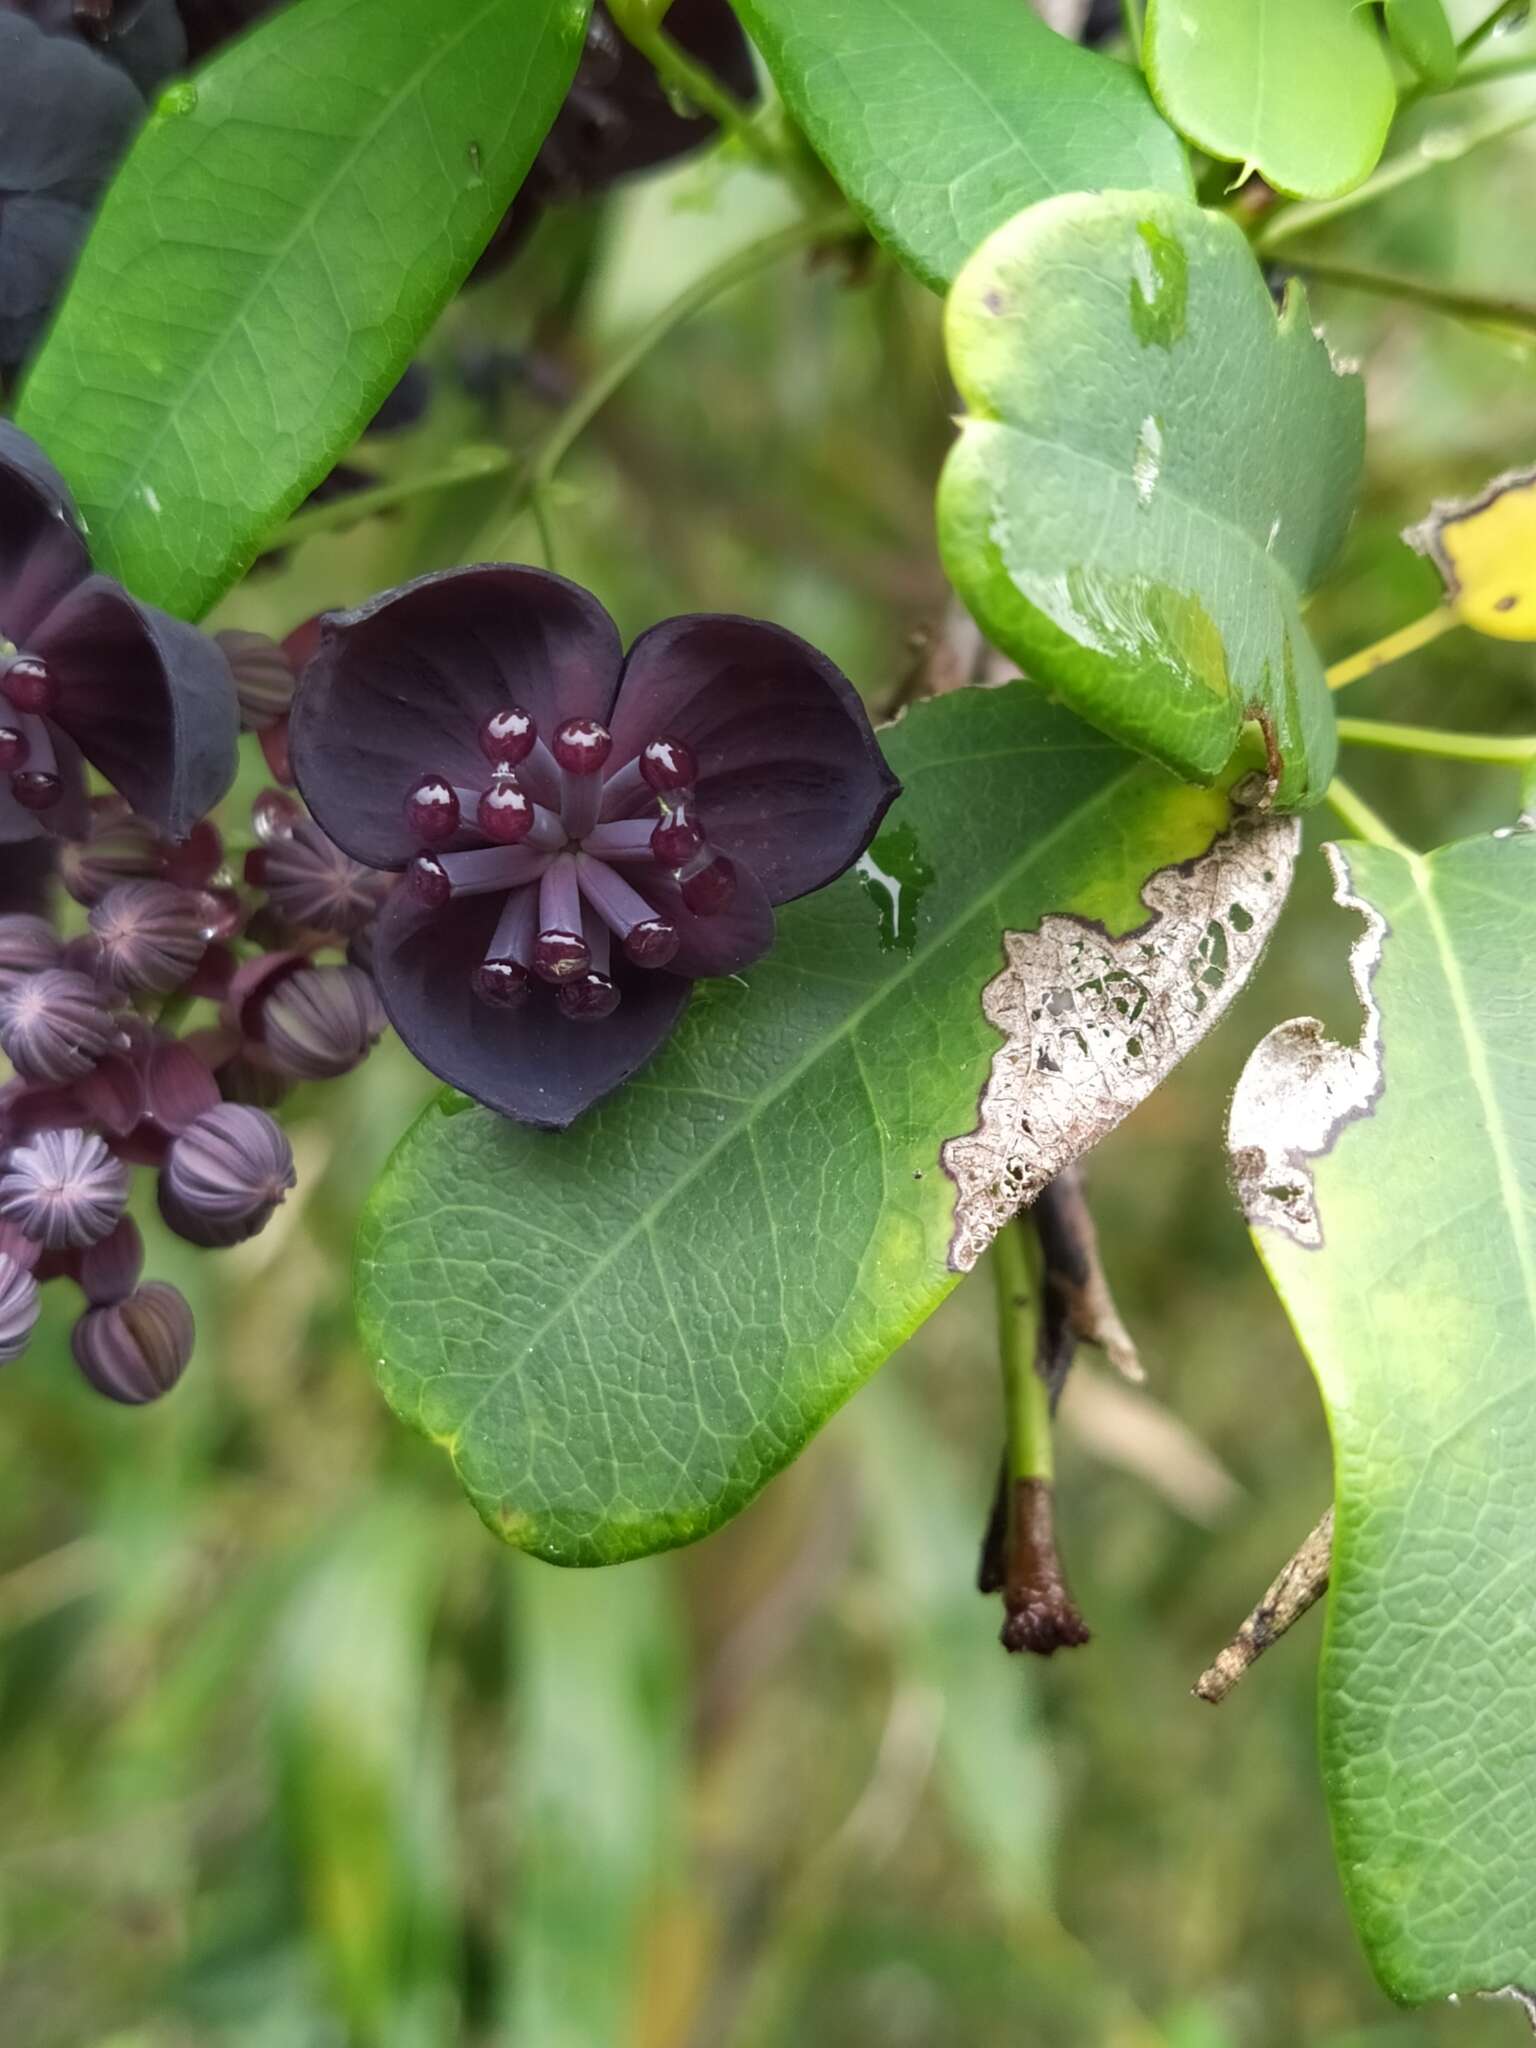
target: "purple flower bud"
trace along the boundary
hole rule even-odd
[[[271,910],[288,926],[351,935],[361,930],[375,917],[388,885],[388,878],[352,860],[307,817],[300,815],[286,833],[268,833],[263,846],[252,856],[254,869],[249,878],[265,891]]]
[[[151,825],[131,813],[119,799],[100,800],[93,812],[89,834],[84,840],[66,842],[60,847],[59,870],[66,890],[78,902],[90,907],[119,882],[160,877],[166,865],[166,847]]]
[[[281,980],[261,1009],[261,1030],[267,1053],[278,1070],[296,1079],[317,1080],[336,1078],[354,1069],[367,1055],[387,1023],[370,978],[354,966],[305,968]]]
[[[93,981],[77,971],[61,968],[0,984],[0,1047],[25,1079],[60,1085],[89,1073],[106,1053],[126,1046],[126,1037]]]
[[[125,1209],[129,1188],[129,1173],[123,1162],[115,1158],[99,1135],[79,1129],[38,1130],[26,1143],[11,1148],[0,1170],[0,1215],[50,1251],[97,1244],[115,1228]]]
[[[234,1245],[259,1232],[296,1179],[291,1149],[283,1132],[263,1110],[241,1104],[223,1103],[199,1116],[171,1145],[159,1183],[159,1204],[167,1224],[189,1241],[209,1249]]]
[[[132,1218],[125,1215],[110,1234],[99,1243],[84,1250],[80,1255],[77,1278],[82,1289],[92,1307],[109,1305],[125,1300],[137,1286],[143,1268],[144,1250],[141,1233]]]
[[[90,1309],[75,1325],[71,1339],[72,1353],[84,1377],[99,1393],[126,1405],[141,1405],[159,1398],[177,1383],[189,1362],[196,1333],[191,1309],[179,1291],[166,1283],[148,1282],[120,1303]]]
[[[210,905],[202,893],[179,888],[169,882],[139,881],[119,884],[108,891],[90,913],[89,923],[97,941],[101,969],[110,986],[125,993],[147,992],[167,994],[183,985],[195,972],[210,942]]]
[[[228,662],[234,679],[243,729],[257,733],[269,729],[288,714],[297,681],[291,664],[282,647],[264,634],[230,628],[214,635]]]
[[[38,1286],[30,1271],[8,1255],[0,1254],[0,1363],[7,1363],[19,1358],[26,1348],[38,1318],[40,1303]]]
[[[62,949],[62,942],[48,921],[42,917],[23,913],[0,916],[0,974],[31,975],[57,965]]]

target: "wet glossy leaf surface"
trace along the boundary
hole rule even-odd
[[[1396,104],[1392,75],[1373,10],[1349,0],[1148,0],[1143,57],[1155,99],[1173,124],[1208,154],[1258,172],[1282,192],[1307,197],[1330,197],[1364,181],[1382,154]]]
[[[1259,1249],[1321,1383],[1335,1444],[1337,1511],[1333,1577],[1321,1682],[1322,1759],[1341,1871],[1361,1936],[1385,1988],[1410,2002],[1536,1983],[1536,1898],[1528,1849],[1536,1823],[1536,1627],[1530,1592],[1536,1566],[1536,1122],[1533,1117],[1531,991],[1536,965],[1536,835],[1524,830],[1459,843],[1422,859],[1371,846],[1347,846],[1343,901],[1367,918],[1354,966],[1372,1005],[1358,1047],[1332,1046],[1310,1019],[1280,1028],[1252,1056],[1233,1104],[1234,1164]]]
[[[1156,186],[1183,194],[1192,189],[1183,147],[1158,113],[1137,71],[1065,40],[1016,0],[736,0],[738,13],[756,42],[790,111],[876,236],[924,281],[941,290],[985,236],[1026,205],[1058,193],[1087,188]]]
[[[571,0],[473,0],[449,9],[436,0],[307,0],[279,13],[195,78],[168,89],[111,190],[62,313],[26,384],[17,419],[63,469],[89,522],[96,560],[144,599],[198,618],[248,566],[273,528],[323,476],[366,424],[490,236],[560,104],[581,46],[585,9]]]
[[[617,1096],[561,1135],[518,1128],[445,1095],[401,1144],[366,1213],[359,1243],[358,1302],[365,1342],[394,1409],[448,1451],[476,1507],[505,1538],[560,1562],[603,1563],[698,1537],[740,1508],[949,1291],[957,1192],[939,1162],[944,1140],[972,1131],[1001,1034],[982,1014],[982,990],[1003,965],[1005,928],[1027,929],[1049,911],[1074,911],[1120,932],[1148,922],[1140,891],[1154,871],[1202,855],[1228,819],[1225,796],[1184,785],[1110,743],[1025,685],[920,705],[888,735],[887,752],[906,789],[870,852],[884,882],[857,873],[780,913],[779,947],[744,979],[703,985],[673,1043]],[[1108,1004],[1109,1023],[1127,1043],[1139,1027]],[[1205,921],[1182,938],[1197,974]]]
[[[950,577],[988,636],[1093,723],[1192,779],[1211,780],[1226,767],[1251,706],[1269,722],[1282,768],[1279,804],[1297,810],[1321,798],[1336,758],[1333,714],[1320,661],[1301,619],[1301,600],[1333,558],[1348,522],[1364,444],[1361,380],[1337,375],[1296,286],[1279,316],[1240,231],[1230,222],[1177,199],[1150,193],[1067,197],[1030,210],[987,241],[956,281],[946,318],[950,364],[968,412],[939,488],[940,545]]]

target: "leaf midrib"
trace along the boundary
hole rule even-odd
[[[101,499],[98,517],[115,521],[138,492],[146,469],[157,455],[180,410],[205,383],[228,346],[231,335],[244,329],[252,308],[261,299],[272,276],[285,264],[304,235],[311,234],[317,221],[358,160],[376,145],[381,133],[403,107],[474,32],[501,9],[502,0],[484,0],[462,23],[459,29],[384,102],[378,115],[356,138],[330,178],[320,183],[288,236],[271,252],[232,316],[210,344],[197,371],[178,394],[175,404],[163,404],[159,426],[142,448],[138,461],[125,475],[123,488],[113,497]],[[524,94],[542,41],[533,46],[520,88]],[[514,119],[522,94],[509,110],[509,122]],[[552,18],[546,9],[544,20],[546,34]]]
[[[772,1087],[754,1099],[748,1112],[697,1155],[657,1201],[634,1218],[521,1346],[516,1356],[487,1381],[449,1438],[439,1440],[458,1469],[459,1443],[486,1402],[498,1392],[560,1322],[575,1315],[576,1305],[638,1237],[649,1233],[659,1216],[730,1146],[752,1130],[758,1118],[889,997],[900,991],[933,953],[955,940],[1002,890],[1018,881],[1061,837],[1119,793],[1146,765],[1135,760],[1085,804],[1067,814],[1045,837],[1035,841],[978,896],[970,907],[911,955],[904,965],[844,1018],[838,1028],[778,1076]],[[1105,750],[1086,741],[1080,747],[1062,748],[1061,753]],[[508,1324],[515,1320],[509,1312],[490,1309],[486,1312]],[[1014,750],[989,758],[1005,762]]]

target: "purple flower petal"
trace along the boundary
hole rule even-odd
[[[749,868],[737,867],[735,895],[725,911],[702,917],[688,910],[673,876],[651,871],[639,882],[645,896],[656,906],[659,914],[678,928],[682,942],[667,971],[693,979],[724,976],[740,972],[771,950],[775,935],[774,912],[765,889]]]
[[[833,880],[858,858],[899,790],[875,739],[867,714],[851,684],[829,660],[798,637],[772,624],[724,615],[699,615],[666,621],[640,637],[629,654],[612,724],[615,764],[631,759],[658,735],[682,739],[699,760],[698,807],[712,843],[757,875],[773,904],[791,900]]]
[[[552,990],[537,988],[520,1009],[495,1008],[472,991],[471,970],[485,957],[505,901],[497,897],[456,898],[440,911],[422,911],[405,892],[396,892],[381,915],[377,928],[374,968],[378,989],[392,1024],[419,1060],[440,1077],[497,1112],[535,1126],[560,1130],[645,1064],[675,1026],[689,999],[691,983],[671,973],[633,969],[615,951],[613,974],[623,997],[614,1015],[597,1024],[575,1024],[559,1013]]]
[[[407,789],[428,773],[480,786],[487,763],[478,745],[479,726],[491,712],[514,703],[528,709],[543,733],[569,718],[608,719],[623,656],[617,629],[593,596],[559,576],[527,567],[489,565],[427,575],[354,611],[325,619],[319,651],[300,679],[290,730],[291,761],[301,793],[325,832],[352,857],[374,867],[402,868],[419,849],[404,827],[403,806]]]
[[[76,587],[50,613],[34,635],[33,650],[47,662],[58,690],[56,721],[138,812],[175,840],[185,837],[226,792],[235,774],[238,718],[234,687],[224,655],[209,637],[153,607],[137,603],[107,578],[93,575]]]
[[[0,421],[0,631],[17,647],[24,646],[32,630],[70,588],[90,573],[89,554],[78,527],[78,514],[65,482],[34,443],[8,422]]]

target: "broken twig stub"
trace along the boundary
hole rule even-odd
[[[1270,1032],[1254,1049],[1237,1084],[1229,1114],[1228,1147],[1235,1189],[1249,1226],[1275,1228],[1309,1249],[1321,1246],[1322,1238],[1310,1161],[1329,1151],[1343,1125],[1369,1112],[1382,1089],[1381,1019],[1370,987],[1388,928],[1379,911],[1352,892],[1347,861],[1338,847],[1324,848],[1334,873],[1334,900],[1362,916],[1365,928],[1350,950],[1350,974],[1363,1011],[1362,1035],[1354,1047],[1332,1041],[1317,1018],[1296,1018]]]
[[[1047,914],[1035,931],[1003,933],[1006,966],[982,991],[983,1012],[1004,1039],[993,1059],[975,1130],[945,1142],[940,1157],[957,1190],[950,1269],[969,1272],[1003,1224],[1136,1107],[1216,1022],[1256,965],[1287,894],[1300,840],[1294,817],[1237,821],[1196,860],[1155,873],[1141,893],[1150,916],[1134,930],[1116,938],[1100,924],[1067,914]]]
[[[1229,1645],[1223,1649],[1193,1687],[1195,1696],[1211,1704],[1220,1704],[1258,1658],[1299,1620],[1327,1590],[1331,1568],[1334,1510],[1329,1508],[1292,1558],[1287,1562]]]

